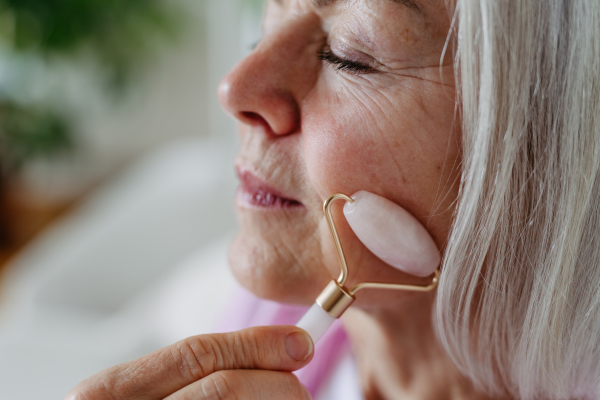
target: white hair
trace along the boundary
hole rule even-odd
[[[461,185],[453,228],[447,245],[437,299],[436,318],[440,340],[458,367],[478,385],[493,394],[508,394],[524,399],[599,398],[600,391],[600,0],[457,0],[455,24],[457,35],[457,79],[463,129],[463,157]]]

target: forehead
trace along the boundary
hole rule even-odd
[[[343,2],[346,0],[310,0],[315,7],[319,8],[331,6],[339,2]],[[415,10],[420,11],[420,9],[418,5],[415,1],[411,0],[386,0]]]
[[[330,7],[339,3],[343,3],[348,0],[307,0],[311,5],[316,8],[323,8]],[[400,5],[406,7],[415,11],[421,12],[421,8],[417,1],[413,0],[384,0],[386,1]],[[287,2],[290,0],[273,0],[277,3],[282,4]]]
[[[431,31],[438,31],[444,35],[447,34],[453,14],[455,0],[267,0],[268,3],[278,4],[284,8],[293,7],[298,7],[301,9],[312,9],[317,11],[322,15],[327,15],[334,10],[374,10],[372,9],[384,10],[385,17],[393,17],[399,13],[421,20],[427,27]]]
[[[283,22],[282,15],[278,12],[292,9],[316,12],[321,17],[329,22],[329,18],[337,18],[341,17],[356,24],[363,24],[363,29],[380,30],[378,28],[384,28],[392,33],[399,30],[404,31],[410,30],[411,34],[416,35],[422,40],[445,43],[449,35],[454,6],[454,0],[266,0],[280,11],[273,13],[276,17],[262,27],[265,28],[272,23]],[[378,36],[379,40],[384,39]]]

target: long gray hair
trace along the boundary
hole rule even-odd
[[[496,394],[506,393],[525,399],[543,398],[556,399],[600,397],[600,0],[457,0],[455,24],[458,39],[456,65],[463,130],[462,180],[453,229],[447,246],[438,294],[436,317],[440,339],[457,365],[479,385]]]

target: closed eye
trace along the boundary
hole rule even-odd
[[[371,66],[354,61],[344,59],[336,55],[330,50],[318,51],[317,56],[318,58],[332,65],[338,71],[343,71],[358,75],[365,74],[374,73],[379,72]]]

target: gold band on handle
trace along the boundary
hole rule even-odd
[[[339,318],[343,313],[355,300],[354,294],[360,290],[372,288],[379,289],[385,289],[426,292],[436,288],[439,280],[439,268],[434,271],[434,275],[431,282],[427,285],[415,285],[369,282],[358,283],[354,286],[350,290],[346,289],[344,285],[348,278],[348,269],[345,257],[337,232],[331,213],[331,206],[334,201],[339,200],[344,200],[352,204],[355,200],[344,194],[338,193],[331,196],[324,202],[323,209],[335,244],[341,269],[341,273],[337,281],[332,281],[322,292],[317,299],[317,303],[327,312],[335,318]]]
[[[341,286],[335,281],[331,281],[329,284],[316,299],[316,303],[320,305],[325,311],[335,318],[339,318],[350,305],[354,302],[355,298],[351,294],[347,293],[347,290]]]

